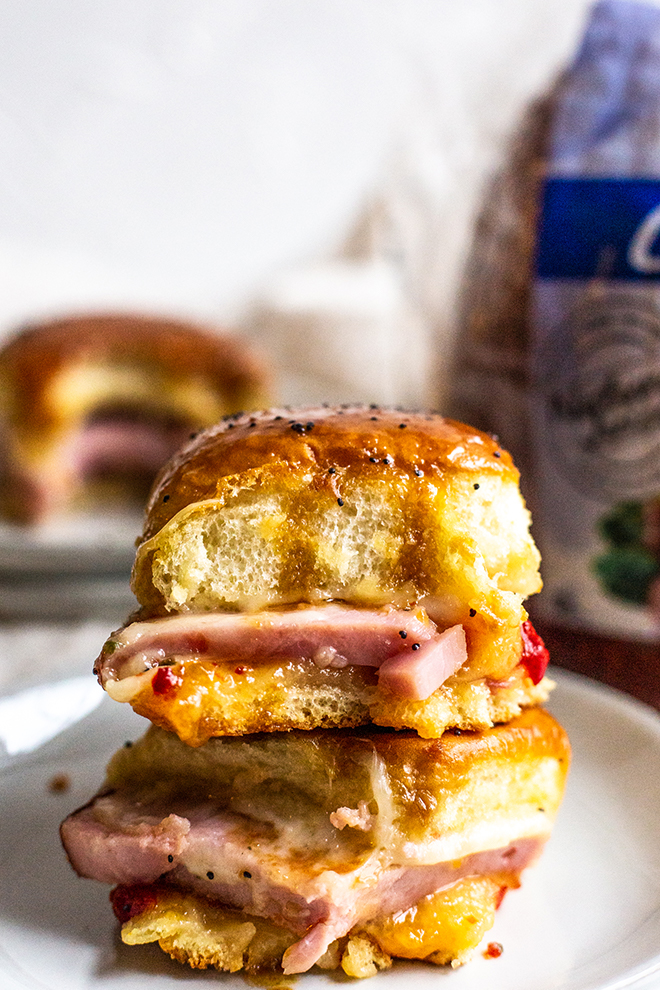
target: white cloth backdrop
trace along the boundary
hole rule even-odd
[[[356,399],[435,404],[451,329],[453,295],[479,191],[526,99],[541,89],[572,53],[581,30],[587,0],[227,0],[8,0],[0,6],[0,332],[27,318],[74,308],[139,306],[236,322],[261,339],[282,367],[281,390],[285,399]]]

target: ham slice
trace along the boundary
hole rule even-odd
[[[285,823],[273,838],[273,827],[261,828],[245,816],[207,803],[175,802],[175,812],[163,817],[164,808],[158,799],[136,801],[130,796],[106,793],[68,818],[61,827],[62,838],[73,868],[82,875],[105,882],[122,884],[164,882],[182,890],[195,892],[223,904],[265,917],[301,935],[299,940],[286,951],[284,959],[284,973],[305,972],[321,958],[332,941],[348,933],[356,925],[377,916],[408,909],[424,897],[468,875],[519,872],[538,858],[548,832],[529,833],[529,822],[508,822],[508,833],[515,838],[496,849],[466,848],[462,857],[428,863],[426,842],[413,843],[395,835],[385,847],[380,842],[356,857],[349,847],[333,860],[305,859]],[[323,843],[323,825],[313,819],[308,820],[309,841]],[[337,834],[329,820],[326,827]]]
[[[124,811],[115,798],[111,796],[96,799],[94,814],[84,814],[85,809],[81,810],[76,828],[71,828],[69,819],[62,825],[62,836],[67,838],[67,850],[74,869],[82,876],[92,875],[104,883],[153,881],[170,868],[169,864],[186,849],[191,823],[188,819],[172,814],[143,816],[139,821],[128,808]],[[105,815],[104,803],[108,805],[110,814]]]
[[[379,686],[384,687],[393,693],[411,700],[423,700],[429,697],[453,674],[464,664],[467,658],[467,650],[465,633],[462,625],[455,625],[423,644],[418,644],[418,649],[403,653],[384,661],[379,668]]]
[[[305,972],[320,959],[334,940],[348,934],[352,928],[373,918],[407,910],[426,896],[449,886],[464,877],[521,872],[537,860],[545,844],[546,836],[526,837],[502,848],[474,853],[459,861],[439,863],[428,866],[387,867],[374,882],[358,886],[353,875],[354,887],[350,892],[345,889],[335,901],[327,905],[328,913],[325,919],[312,926],[304,936],[284,953],[283,968],[285,976]]]
[[[411,698],[426,698],[466,661],[467,654],[462,626],[439,632],[424,610],[358,609],[341,605],[330,604],[260,612],[255,614],[235,613],[183,614],[133,623],[111,637],[96,662],[95,669],[103,686],[119,698],[112,685],[121,680],[149,677],[159,665],[198,659],[257,663],[261,660],[282,658],[311,661],[321,667],[339,668],[351,665],[385,668],[384,681],[390,690]]]

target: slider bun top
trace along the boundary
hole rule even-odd
[[[529,516],[518,488],[518,473],[507,453],[488,435],[437,415],[360,406],[316,409],[282,409],[228,418],[197,436],[166,465],[152,489],[133,573],[133,588],[146,616],[182,611],[253,610],[282,605],[337,600],[364,607],[422,605],[439,625],[464,624],[472,654],[480,637],[505,650],[504,671],[511,670],[512,650],[520,652],[520,624],[526,617],[522,599],[540,589],[539,554],[529,533]]]

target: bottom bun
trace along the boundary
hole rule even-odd
[[[554,685],[547,676],[535,685],[520,663],[503,684],[486,678],[462,682],[453,677],[424,700],[410,700],[377,688],[377,678],[373,668],[358,666],[341,670],[319,669],[313,662],[263,662],[246,677],[237,676],[236,661],[221,663],[175,664],[165,669],[173,690],[154,689],[154,677],[145,677],[145,686],[129,701],[136,712],[193,747],[203,745],[209,738],[297,730],[357,728],[371,724],[398,729],[412,729],[425,739],[438,738],[449,726],[463,730],[486,729],[517,717],[524,709],[545,703]],[[125,701],[123,680],[105,685],[114,700]]]
[[[160,885],[122,885],[112,890],[111,899],[116,916],[122,923],[121,936],[124,943],[130,945],[158,942],[161,949],[174,959],[197,969],[212,968],[232,972],[243,970],[251,977],[265,971],[281,970],[283,953],[298,940],[298,934],[262,918],[245,914],[213,903],[198,895],[184,894]],[[341,969],[350,977],[365,978],[391,966],[394,957],[456,967],[469,960],[485,934],[493,925],[495,914],[508,888],[519,886],[518,873],[512,872],[487,876],[463,878],[446,888],[423,898],[413,907],[357,926],[345,936],[333,942],[316,965],[323,969]]]

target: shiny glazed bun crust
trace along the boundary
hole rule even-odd
[[[464,624],[472,665],[459,675],[470,681],[478,676],[507,677],[520,656],[520,624],[526,617],[523,599],[540,588],[539,555],[529,533],[529,517],[518,488],[518,473],[510,458],[490,436],[437,415],[362,407],[272,410],[228,419],[190,441],[160,473],[148,503],[143,539],[138,549],[131,584],[146,616],[188,611],[253,611],[286,604],[340,601],[363,607],[422,605],[438,625]]]
[[[230,804],[234,787],[259,801],[265,781],[277,781],[277,791],[287,803],[278,809],[284,820],[293,820],[302,794],[329,813],[341,805],[356,805],[358,799],[377,800],[380,772],[373,764],[375,754],[382,763],[395,806],[387,805],[403,842],[432,838],[444,844],[449,858],[475,851],[470,844],[463,846],[463,837],[471,834],[477,849],[506,844],[510,840],[512,826],[524,821],[524,834],[549,833],[562,799],[570,758],[570,745],[565,730],[546,709],[535,707],[506,723],[481,731],[448,732],[439,737],[425,740],[413,731],[385,731],[369,726],[353,730],[270,733],[210,739],[203,747],[187,747],[172,733],[151,725],[140,739],[117,750],[109,762],[101,794],[151,792],[155,780],[159,782],[159,801],[176,794],[177,799],[203,795],[205,800]],[[376,834],[362,838],[378,845]],[[423,794],[436,798],[424,802]]]

